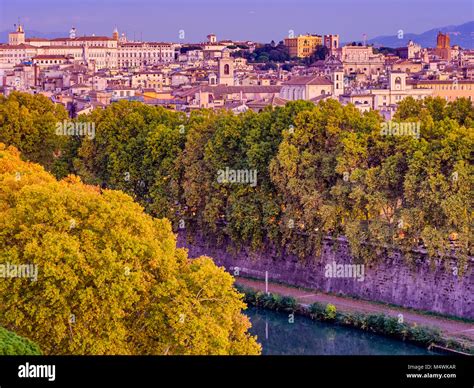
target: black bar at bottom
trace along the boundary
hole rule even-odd
[[[345,385],[367,387],[474,387],[474,359],[467,356],[295,356],[220,357],[188,356],[184,357],[134,356],[52,356],[45,357],[21,356],[15,357],[3,356],[0,360],[0,388],[7,388],[28,386],[72,387],[76,386],[89,387],[97,386],[104,387],[124,386],[135,387],[144,387],[177,386],[215,383],[222,387],[239,385],[254,387],[256,383],[265,387],[272,383],[285,384],[309,384],[313,387],[336,387]]]

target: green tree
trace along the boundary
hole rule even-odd
[[[57,122],[62,122],[68,118],[67,112],[61,104],[55,104],[42,94],[30,95],[25,93],[13,92],[6,98],[0,95],[0,142],[8,145],[12,145],[19,149],[25,159],[41,164],[58,176],[63,176],[68,173],[64,170],[64,161],[61,154],[68,145],[69,137],[56,135]]]
[[[41,351],[39,347],[34,343],[27,339],[19,336],[12,332],[0,327],[0,355],[14,356],[15,355],[41,355]]]

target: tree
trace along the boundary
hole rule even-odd
[[[245,307],[241,295],[232,286],[233,278],[206,257],[189,260],[184,249],[176,249],[176,238],[167,219],[153,219],[129,196],[119,191],[105,190],[83,184],[78,177],[70,176],[60,182],[37,165],[21,161],[17,150],[0,146],[0,264],[18,265],[27,263],[38,268],[38,278],[14,277],[0,283],[0,325],[38,343],[46,354],[258,354],[261,348],[247,332],[250,322],[240,312]]]
[[[41,164],[58,176],[63,176],[67,173],[63,170],[63,162],[60,156],[62,151],[66,148],[69,140],[67,136],[60,136],[56,134],[57,123],[67,119],[67,112],[62,105],[55,104],[43,95],[30,95],[25,93],[13,92],[6,98],[0,95],[0,141],[8,145],[12,145],[19,149],[25,159]]]
[[[0,327],[0,355],[14,356],[17,355],[41,355],[41,351],[38,345],[27,339],[19,336],[12,332]]]
[[[176,228],[180,225],[192,233],[194,229],[219,242],[228,237],[236,246],[249,245],[256,250],[269,240],[275,246],[288,247],[304,258],[320,248],[324,235],[345,235],[349,240],[353,256],[374,261],[386,246],[403,250],[408,258],[412,249],[424,245],[432,256],[454,252],[461,261],[466,259],[472,245],[468,227],[472,220],[469,191],[472,186],[472,167],[470,162],[474,110],[469,100],[460,99],[447,103],[439,98],[414,99],[407,98],[400,102],[392,122],[411,125],[417,131],[411,135],[387,134],[380,130],[385,123],[377,112],[360,113],[353,105],[343,106],[334,100],[324,101],[316,105],[307,101],[288,102],[285,107],[267,108],[257,114],[251,111],[238,115],[226,111],[194,110],[187,118],[184,114],[142,104],[123,101],[76,120],[90,120],[96,123],[96,135],[94,139],[81,138],[70,142],[63,155],[68,162],[62,169],[79,175],[85,183],[121,190],[133,196],[152,216],[167,217]],[[218,171],[227,167],[259,172],[255,187],[217,181]],[[268,45],[258,48],[267,55],[280,48]]]

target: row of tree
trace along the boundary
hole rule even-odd
[[[94,122],[96,130],[94,139],[83,137],[60,138],[54,134],[55,120],[62,119],[64,112],[41,96],[27,96],[15,93],[0,102],[0,141],[17,146],[29,159],[40,162],[59,177],[72,173],[79,175],[86,183],[121,190],[133,196],[152,216],[169,218],[175,229],[192,226],[221,238],[229,237],[237,244],[251,244],[255,250],[268,241],[287,247],[305,258],[321,249],[323,237],[344,235],[348,238],[354,255],[367,261],[374,259],[388,246],[400,248],[407,253],[423,244],[432,256],[451,254],[454,248],[458,258],[464,262],[471,249],[472,199],[473,168],[470,162],[473,145],[474,110],[469,99],[459,99],[449,103],[439,98],[428,98],[422,101],[408,98],[400,103],[394,122],[408,124],[420,131],[404,134],[382,132],[386,124],[376,111],[360,113],[353,105],[343,106],[332,100],[315,105],[305,101],[290,102],[284,107],[235,115],[229,112],[202,110],[187,115],[137,103],[119,102],[77,120]],[[218,181],[218,172],[227,168],[234,170],[257,171],[257,185]],[[28,118],[27,131],[23,130],[23,118]]]

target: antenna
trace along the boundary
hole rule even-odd
[[[363,33],[363,46],[366,46],[367,34],[365,33]]]

